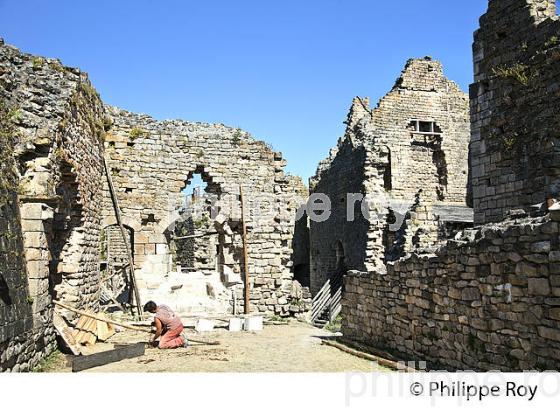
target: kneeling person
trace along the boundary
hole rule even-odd
[[[155,314],[155,320],[156,332],[152,342],[155,346],[158,338],[160,338],[159,342],[157,345],[160,349],[171,349],[179,347],[187,347],[187,341],[181,334],[184,328],[179,316],[174,313],[167,305],[158,305],[152,301],[148,301],[144,307],[144,311]]]

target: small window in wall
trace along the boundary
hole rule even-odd
[[[147,217],[143,217],[141,222],[144,226],[150,223],[156,223],[155,215],[153,214],[148,214]]]
[[[435,135],[439,135],[443,134],[440,128],[434,121],[425,121],[414,119],[410,122],[409,126],[412,130],[413,133],[428,134]]]
[[[127,188],[129,187],[125,188],[125,193],[131,193],[133,192],[133,188]]]
[[[408,128],[411,132],[411,141],[412,145],[417,145],[429,147],[441,144],[442,129],[433,121],[427,121],[423,120],[413,119],[409,124]]]

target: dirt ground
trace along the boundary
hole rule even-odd
[[[215,346],[191,344],[188,348],[182,348],[171,350],[162,350],[147,347],[145,356],[125,360],[88,370],[88,372],[344,372],[349,371],[370,372],[373,368],[373,363],[341,351],[335,348],[321,344],[322,338],[332,336],[332,333],[295,321],[287,325],[267,325],[262,332],[230,332],[221,329],[216,331],[195,335],[206,340],[218,340],[222,344]],[[149,334],[127,331],[116,335],[110,339],[110,343],[130,343],[147,341]],[[59,372],[70,371],[62,355],[57,363],[47,370]],[[190,335],[194,335],[194,331],[186,331]]]

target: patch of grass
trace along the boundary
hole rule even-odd
[[[556,36],[552,36],[544,43],[544,47],[547,48],[553,47],[559,44],[560,43],[560,39]]]
[[[232,142],[233,144],[238,146],[240,144],[242,136],[243,136],[242,131],[240,128],[237,128],[234,134],[233,133]]]
[[[56,159],[60,161],[61,160],[65,159],[65,155],[63,150],[61,147],[57,147],[54,151],[53,154]]]
[[[34,70],[38,70],[42,69],[43,65],[44,65],[45,61],[42,57],[34,57],[32,60],[32,66]]]
[[[133,140],[146,135],[148,133],[142,129],[138,127],[133,127],[129,133],[130,138]]]
[[[527,86],[531,80],[532,77],[529,71],[529,67],[519,63],[517,63],[512,66],[508,67],[502,66],[493,68],[492,72],[495,76],[503,78],[510,78],[515,80],[521,84]]]
[[[48,356],[42,360],[33,368],[32,372],[40,373],[47,372],[51,370],[56,367],[57,363],[62,359],[63,355],[59,350],[56,350]]]
[[[194,226],[195,224],[196,229],[200,229],[207,225],[210,220],[207,215],[203,215],[200,219],[194,221]]]
[[[62,133],[64,133],[67,129],[69,125],[68,119],[67,118],[63,118],[59,123],[58,126],[58,130]]]
[[[104,117],[103,120],[103,127],[106,133],[107,132],[108,132],[111,128],[113,125],[113,120],[109,117]]]
[[[61,61],[51,61],[53,62],[49,62],[49,67],[58,72],[64,72],[64,66],[59,62]]]
[[[82,81],[84,82],[80,82],[79,89],[87,96],[91,99],[94,100],[100,100],[100,96],[96,89],[87,81]]]
[[[333,333],[340,332],[342,323],[342,319],[341,315],[338,315],[325,326],[324,329],[328,331]]]
[[[511,136],[503,136],[501,139],[502,145],[505,150],[509,151],[513,150],[513,149],[517,143],[517,139],[515,137]]]
[[[21,110],[18,108],[13,108],[8,111],[8,120],[13,123],[18,123],[22,116]]]
[[[9,107],[3,99],[0,99],[0,173],[1,177],[0,182],[0,197],[7,199],[11,197],[13,192],[17,189],[18,179],[14,166],[13,157],[13,151],[17,133],[13,120],[19,110]]]

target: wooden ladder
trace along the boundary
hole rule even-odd
[[[103,162],[105,171],[107,178],[110,193],[118,225],[119,225],[123,240],[127,253],[129,274],[131,283],[131,293],[133,293],[136,304],[136,312],[138,316],[142,316],[142,307],[135,275],[135,270],[131,251],[124,226],[123,227],[120,209],[115,191],[110,171],[107,165],[105,158],[103,156]],[[132,309],[133,315],[134,313],[134,309]]]

